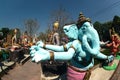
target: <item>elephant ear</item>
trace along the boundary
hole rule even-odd
[[[69,35],[71,35],[71,38],[76,39],[78,39],[78,30],[76,25],[74,24],[73,23],[69,29]]]
[[[68,37],[69,38],[74,39],[78,39],[78,29],[76,25],[77,24],[69,24],[71,25],[67,25],[63,27],[65,33]]]

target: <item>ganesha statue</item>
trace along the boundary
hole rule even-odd
[[[90,74],[89,70],[94,66],[94,59],[95,57],[101,59],[105,60],[109,62],[113,61],[114,57],[112,55],[108,56],[100,52],[100,44],[99,36],[97,32],[94,28],[92,24],[89,22],[87,21],[83,23],[81,27],[78,27],[76,24],[72,24],[66,25],[63,27],[64,33],[68,36],[69,40],[69,42],[64,45],[58,46],[59,45],[54,45],[46,44],[41,41],[38,41],[35,45],[30,48],[30,54],[32,58],[32,61],[37,62],[35,63],[48,60],[64,60],[68,61],[67,76],[67,80],[83,80],[87,78],[88,78],[89,74]]]

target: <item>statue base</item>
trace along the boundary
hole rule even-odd
[[[117,55],[115,58],[118,60],[120,60],[120,55]]]
[[[106,70],[115,70],[117,66],[116,63],[112,63],[112,65],[108,66],[110,65],[106,66],[104,66],[102,67]]]

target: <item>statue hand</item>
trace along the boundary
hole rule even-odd
[[[38,46],[34,45],[32,47],[31,45],[30,52],[30,56],[32,57],[36,54],[34,53],[40,49]]]
[[[114,56],[113,55],[109,55],[111,56],[108,56],[108,61],[109,63],[113,61],[114,60]]]
[[[37,51],[34,55],[34,58],[33,56],[32,61],[37,62],[41,61],[42,59],[41,53],[40,55]]]
[[[35,49],[36,46],[34,45],[29,48],[30,51],[34,49]]]
[[[37,51],[35,50],[31,50],[30,52],[30,56],[33,57],[34,57],[34,56]]]
[[[49,60],[50,56],[49,51],[45,50],[41,48],[40,49],[40,50],[35,52],[34,57],[33,55],[32,61],[38,62],[41,61],[45,60]]]
[[[40,47],[43,47],[44,45],[43,41],[39,40],[41,41],[39,41],[35,44]]]
[[[107,44],[111,41],[106,41],[105,44]]]
[[[30,51],[34,50],[38,51],[40,48],[38,46],[34,45],[32,47],[31,45]]]

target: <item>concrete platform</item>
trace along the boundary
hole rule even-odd
[[[114,73],[115,70],[109,70],[111,71],[106,70],[101,67],[99,67],[94,70],[92,72],[91,76],[89,80],[97,80],[95,79],[100,80],[109,80]],[[118,66],[119,60],[114,60],[114,64],[115,62]]]

